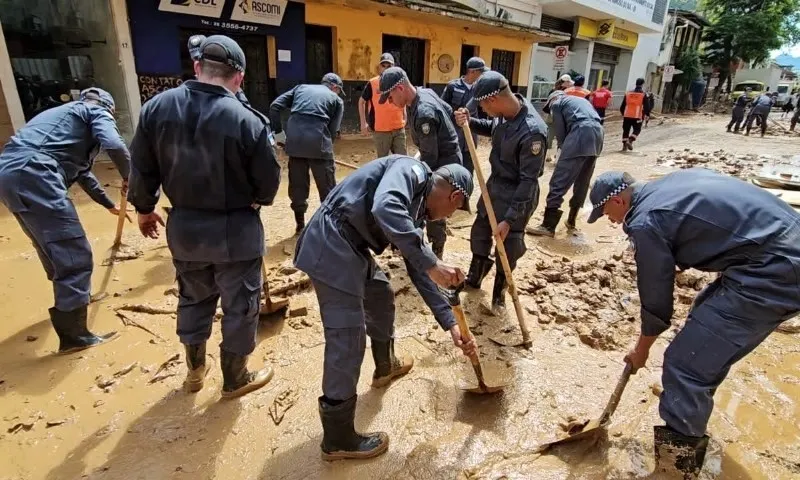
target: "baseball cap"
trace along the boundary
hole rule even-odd
[[[454,189],[460,192],[464,195],[464,202],[460,209],[468,210],[469,206],[469,199],[473,191],[473,181],[472,176],[466,168],[459,164],[448,164],[437,169],[434,173],[446,179]]]
[[[393,55],[387,52],[386,52],[381,55],[380,59],[379,64],[385,63],[389,63],[391,67],[395,65],[395,61]]]
[[[585,77],[582,75],[577,75],[574,80],[574,84],[578,86],[582,86],[585,82]]]
[[[381,74],[379,82],[379,89],[381,93],[379,100],[379,104],[385,104],[391,91],[401,83],[408,79],[406,72],[402,68],[393,66],[388,68]]]
[[[589,196],[593,209],[588,219],[588,223],[593,223],[598,219],[603,216],[603,207],[608,200],[612,197],[619,194],[635,182],[635,180],[628,172],[614,171],[610,171],[602,174],[597,177],[591,188]]]
[[[564,74],[559,78],[559,82],[572,84],[573,82],[571,76],[568,74]]]
[[[227,65],[241,72],[245,71],[246,64],[244,52],[236,41],[224,35],[213,35],[204,39],[199,48],[201,60],[209,60],[219,62]]]
[[[346,96],[346,95],[343,89],[343,82],[341,78],[336,74],[331,72],[324,75],[320,83],[327,84],[331,84],[339,87],[341,95]]]
[[[115,107],[114,99],[110,93],[97,87],[90,87],[80,92],[79,99],[80,101],[91,100],[97,101],[104,107],[109,110],[113,110]]]
[[[472,89],[473,91],[474,100],[478,102],[497,95],[504,89],[508,87],[509,83],[507,79],[503,75],[496,71],[489,70],[484,73],[476,80]]]
[[[489,70],[485,62],[482,58],[478,57],[471,57],[466,63],[466,68],[469,70],[480,70],[484,72]]]
[[[204,35],[192,35],[188,41],[188,48],[190,56],[195,61],[200,59],[200,47],[202,43],[207,37]]]

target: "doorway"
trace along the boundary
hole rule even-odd
[[[460,71],[460,75],[463,76],[466,74],[467,68],[467,61],[471,58],[476,56],[476,46],[463,44],[461,48]]]
[[[397,65],[405,70],[412,84],[416,86],[423,86],[425,81],[425,40],[411,37],[406,37],[383,34],[382,41],[382,51],[387,52],[392,54]]]
[[[312,84],[319,83],[324,75],[334,71],[333,66],[333,31],[332,27],[306,24],[306,82]]]
[[[615,65],[598,63],[592,63],[591,66],[588,82],[585,86],[589,89],[592,90],[599,88],[602,81],[607,80],[610,82],[609,89],[613,90],[613,80]]]
[[[500,73],[507,79],[510,85],[515,85],[515,78],[514,74],[519,52],[510,51],[498,49],[493,49],[492,54],[491,69]]]

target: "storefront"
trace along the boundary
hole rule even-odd
[[[630,58],[638,43],[638,33],[619,27],[614,19],[596,21],[581,17],[577,17],[575,40],[573,42],[575,50],[584,54],[580,60],[586,62],[587,67],[583,70],[588,73],[586,87],[592,89],[598,88],[603,80],[609,80],[612,88],[624,90],[630,66]]]

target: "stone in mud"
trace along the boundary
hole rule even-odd
[[[286,260],[286,261],[282,263],[278,271],[279,274],[284,275],[291,275],[299,271],[294,267],[291,261],[292,260]]]
[[[26,341],[31,342],[33,342],[37,340],[39,336],[29,335],[26,337]]]
[[[555,318],[555,322],[558,324],[567,323],[573,320],[572,315],[566,312],[560,311],[556,313]]]
[[[800,333],[800,317],[794,317],[794,318],[787,320],[782,323],[777,327],[777,331],[788,334],[793,334]]]
[[[298,317],[307,315],[308,313],[307,303],[305,299],[301,297],[295,297],[291,299],[289,307],[288,312],[289,317]]]
[[[541,324],[548,324],[552,322],[552,318],[550,316],[544,315],[538,315],[537,321]]]

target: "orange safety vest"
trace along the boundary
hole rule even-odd
[[[645,94],[642,92],[630,91],[625,94],[625,98],[626,106],[624,112],[624,117],[628,118],[643,119],[643,105],[645,98]]]
[[[565,90],[566,95],[574,96],[582,98],[586,98],[591,92],[585,88],[577,86],[573,86]]]
[[[379,81],[379,75],[370,80],[372,95],[371,107],[374,111],[374,117],[375,121],[374,132],[389,132],[400,129],[405,128],[405,122],[404,109],[398,107],[388,102],[384,104],[379,103],[380,96]]]

